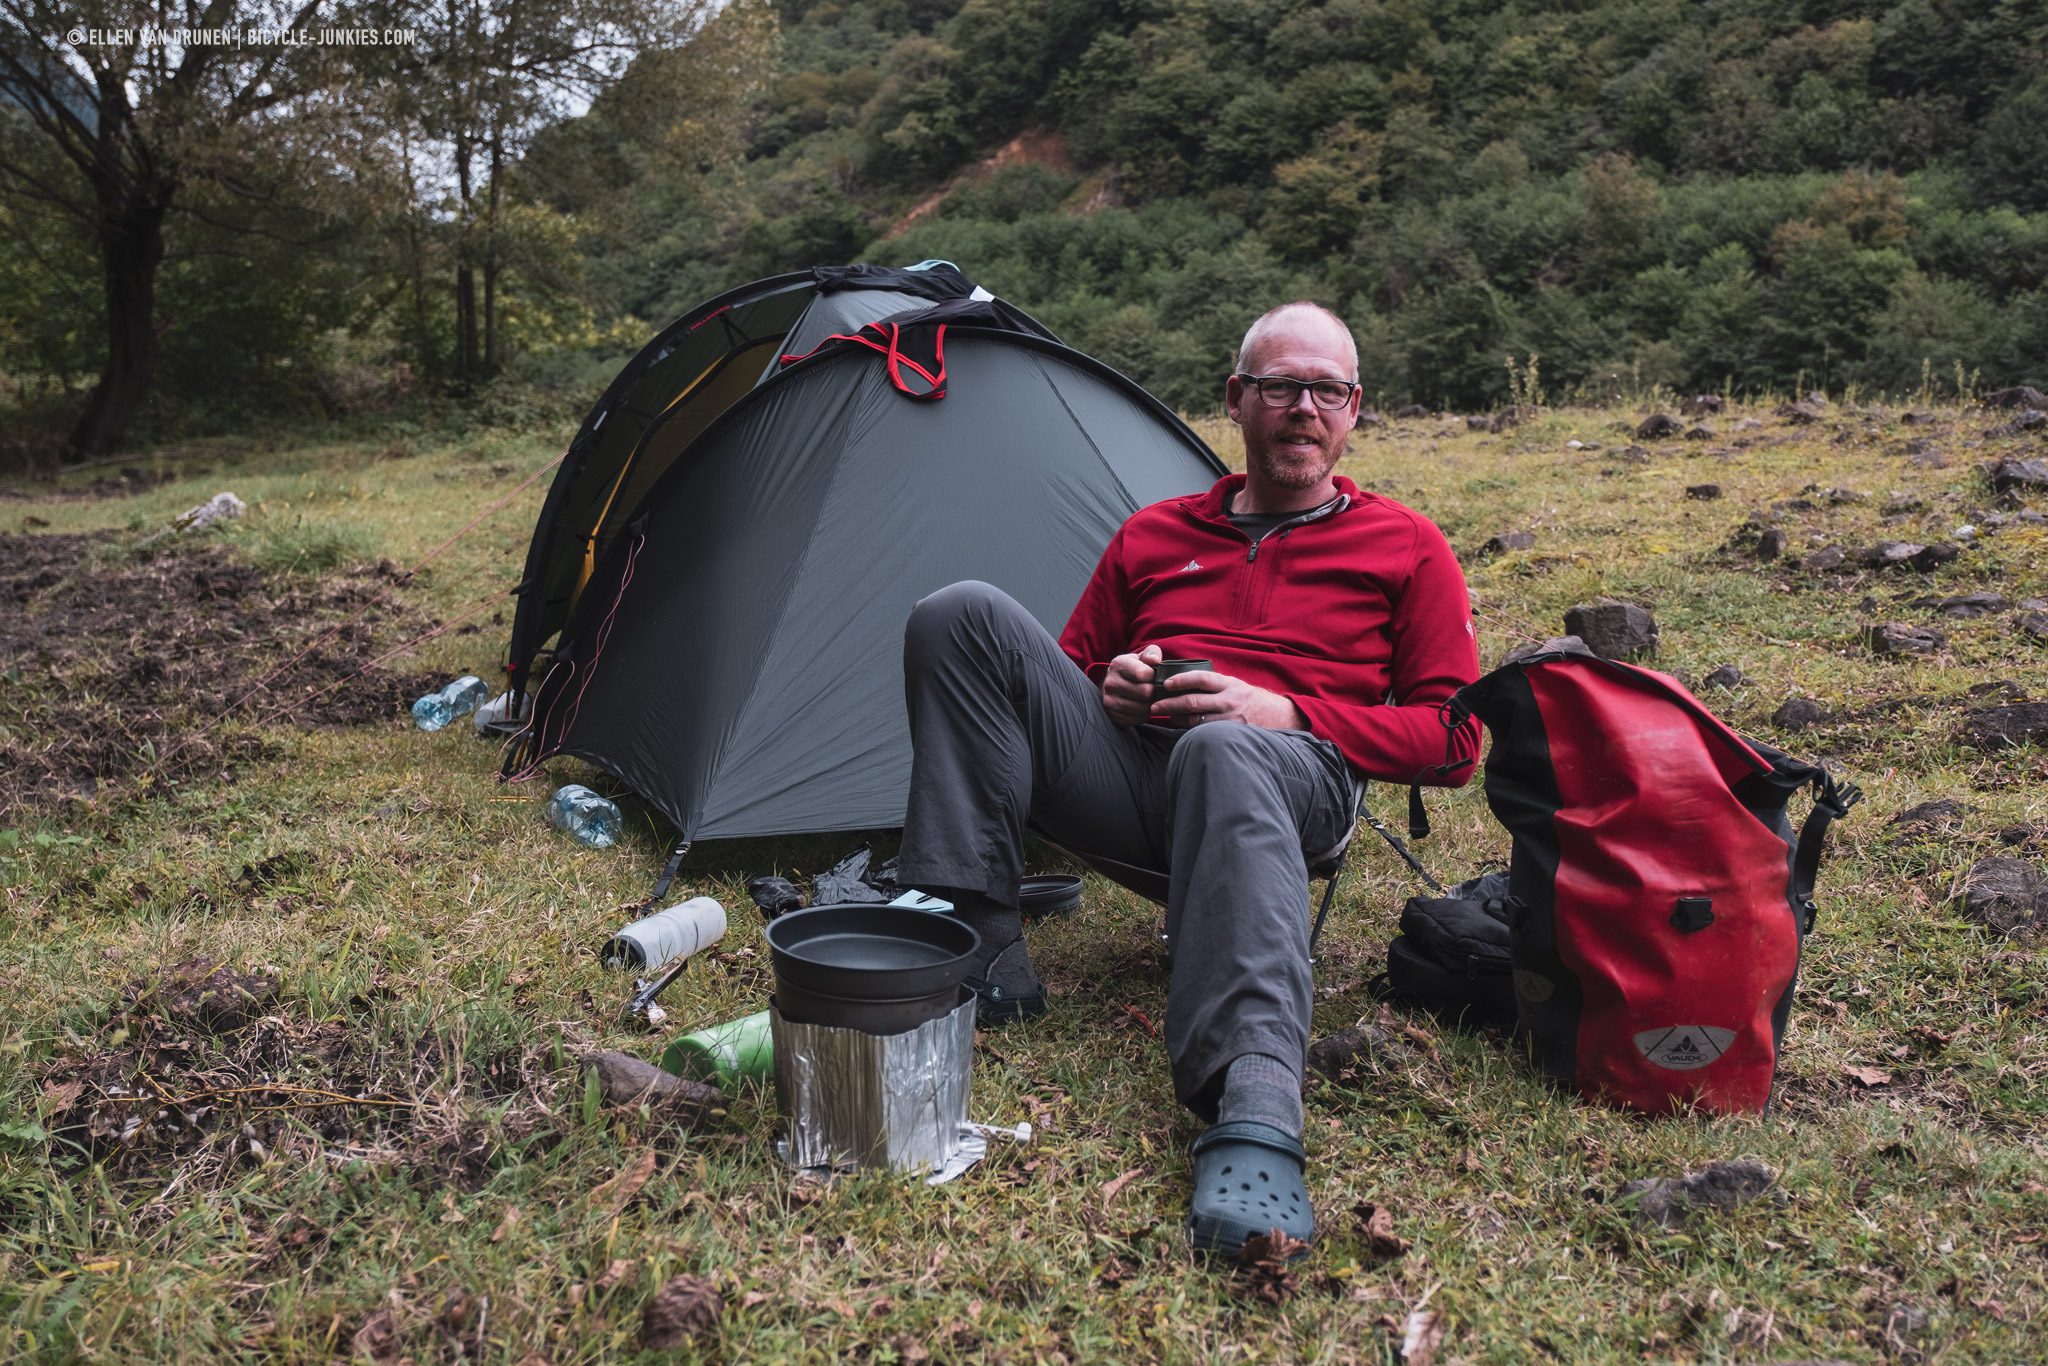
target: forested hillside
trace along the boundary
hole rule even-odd
[[[725,277],[851,254],[951,258],[1180,405],[1211,404],[1232,343],[1258,304],[1294,294],[1324,298],[1354,319],[1381,400],[1477,405],[1506,395],[1505,357],[1536,355],[1552,392],[1659,383],[1701,389],[1818,383],[1913,389],[1927,364],[1944,387],[1962,370],[2003,382],[2042,374],[2048,341],[2048,8],[2037,0],[1541,1],[1329,0],[1325,3],[987,0],[865,5],[785,2],[781,69],[752,129],[742,209],[714,234],[677,233],[678,256],[648,258],[673,304]]]
[[[1322,0],[737,0],[722,7],[664,0],[635,60],[551,103],[503,35],[422,29],[425,44],[332,63],[318,120],[296,115],[290,157],[254,122],[227,148],[277,181],[207,166],[169,217],[157,305],[162,352],[140,433],[236,425],[258,411],[325,415],[439,395],[587,399],[651,328],[695,300],[761,274],[827,261],[947,259],[1182,407],[1212,405],[1235,338],[1261,304],[1315,296],[1353,319],[1376,401],[1473,407],[1507,400],[1511,358],[1553,398],[1650,389],[1966,389],[2048,376],[2048,0]],[[0,195],[0,410],[57,423],[101,369],[109,332],[94,245],[39,199]],[[68,168],[0,98],[0,159],[60,189]],[[422,23],[437,11],[391,2],[385,12]],[[450,174],[456,151],[479,167],[472,179]]]

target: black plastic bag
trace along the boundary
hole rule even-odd
[[[811,905],[870,903],[884,903],[894,900],[901,892],[896,876],[897,862],[893,857],[870,872],[872,852],[870,845],[864,844],[829,869],[811,877]]]

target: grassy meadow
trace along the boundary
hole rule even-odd
[[[1855,780],[1867,800],[1835,829],[1772,1114],[1760,1120],[1641,1120],[1555,1095],[1500,1040],[1391,1016],[1392,1046],[1308,1091],[1309,1183],[1324,1235],[1292,1275],[1233,1275],[1192,1261],[1180,1232],[1194,1122],[1173,1105],[1155,1022],[1166,1008],[1152,906],[1091,878],[1082,912],[1036,930],[1032,952],[1056,1000],[1045,1019],[986,1035],[977,1051],[972,1117],[1037,1129],[944,1188],[877,1175],[798,1181],[772,1155],[773,1089],[741,1087],[720,1124],[694,1131],[588,1091],[575,1056],[596,1047],[656,1054],[668,1035],[758,1010],[771,982],[745,880],[821,870],[858,841],[846,836],[701,845],[678,884],[730,907],[736,929],[671,988],[661,1035],[619,1021],[627,987],[592,952],[650,887],[669,832],[630,798],[622,846],[588,851],[544,827],[545,782],[501,786],[495,749],[464,725],[421,735],[402,712],[415,675],[496,674],[525,543],[566,430],[222,443],[143,454],[122,481],[101,470],[0,495],[0,541],[19,625],[72,603],[0,668],[0,887],[0,1360],[601,1360],[643,1357],[643,1311],[672,1276],[704,1277],[723,1304],[679,1350],[701,1360],[1048,1361],[1639,1361],[2041,1362],[2048,1351],[2048,993],[2039,946],[1962,920],[1951,897],[1961,870],[1992,853],[2048,860],[2048,754],[1960,745],[1963,712],[2016,695],[2048,700],[2048,644],[2014,624],[2023,599],[2048,597],[2048,527],[1993,497],[1983,464],[2048,451],[1995,410],[1830,404],[1801,425],[1761,403],[1705,418],[1712,436],[1631,443],[1646,410],[1545,410],[1498,434],[1439,416],[1362,429],[1342,470],[1436,518],[1468,563],[1484,661],[1561,631],[1566,609],[1605,594],[1651,607],[1662,630],[1656,667],[1683,673],[1730,723]],[[235,602],[263,599],[278,636],[208,637],[156,687],[166,727],[136,737],[95,784],[66,781],[47,726],[106,707],[107,678],[184,613],[204,628],[232,567]],[[1389,852],[1361,834],[1318,964],[1317,1034],[1382,1017],[1368,989],[1413,881]],[[323,626],[375,609],[375,634],[340,633],[364,662],[433,627],[434,640],[376,666],[384,701],[367,713],[316,719],[273,690],[215,725],[213,697],[239,694]],[[1624,1183],[1741,1156],[1770,1164],[1783,1197],[1667,1229],[1643,1226],[1615,1196]],[[1423,859],[1448,883],[1508,851],[1476,785],[1436,797]],[[162,608],[99,640],[77,631],[97,576],[155,574]],[[1853,551],[1881,540],[1939,542],[1974,524],[1964,554],[1933,572],[1857,569]],[[240,523],[143,544],[176,513],[226,488],[252,505]],[[1946,646],[1923,658],[1873,656],[1860,631],[1885,620],[1940,627]],[[1757,512],[1787,533],[1786,560],[1762,562],[1737,532]],[[2013,606],[1952,620],[1919,600],[1995,591]],[[277,985],[227,1000],[192,989],[218,966]],[[15,568],[60,537],[101,533],[47,574]],[[1818,701],[1828,718],[1794,733],[1770,720],[1788,696]],[[1948,823],[1891,826],[1894,813],[1940,798],[1963,806]],[[407,581],[401,571],[508,496],[510,501]],[[1367,1231],[1365,1205],[1388,1211],[1405,1253]],[[1839,571],[1790,564],[1832,544],[1852,552]],[[1517,529],[1534,545],[1483,557],[1482,542]],[[1385,787],[1374,805],[1398,827],[1405,793]],[[1745,675],[1732,690],[1700,686],[1723,664]],[[1231,458],[1229,425],[1205,419],[1203,433]],[[555,761],[552,782],[590,779],[584,765]]]

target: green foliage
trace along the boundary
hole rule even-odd
[[[1284,296],[1325,299],[1352,320],[1378,401],[1472,406],[1508,401],[1501,355],[1539,353],[1553,393],[1616,394],[1631,386],[1782,391],[1800,376],[1890,391],[1961,365],[1995,383],[2037,377],[2048,332],[2048,90],[2035,0],[1831,0],[1795,6],[1650,0],[1549,0],[1517,6],[1423,0],[752,0],[723,8],[681,51],[646,54],[585,113],[539,131],[506,181],[508,200],[494,221],[501,360],[521,373],[592,374],[684,307],[751,277],[827,262],[944,257],[1183,407],[1211,408],[1240,323]],[[453,372],[455,219],[433,205],[397,212],[365,190],[297,248],[246,241],[209,266],[217,240],[192,236],[164,274],[166,392],[157,425],[217,425],[261,409],[331,411],[337,332],[348,364],[410,370],[426,389]],[[96,374],[98,286],[90,253],[17,205],[0,238],[0,404],[52,403]]]
[[[282,514],[259,513],[236,532],[245,558],[265,573],[317,575],[376,560],[375,541],[365,532],[352,526],[307,518],[303,513]]]

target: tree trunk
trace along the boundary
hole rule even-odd
[[[102,193],[103,217],[99,248],[103,263],[109,344],[106,365],[68,442],[72,460],[110,454],[135,416],[150,383],[160,343],[154,319],[154,279],[164,254],[163,224],[172,193],[168,186],[154,186],[127,192],[124,202],[108,202],[112,192]]]
[[[496,234],[499,207],[503,144],[501,131],[495,128],[492,132],[488,168],[487,207],[483,270],[483,364],[486,375],[495,375],[500,363],[496,323],[496,296],[500,266]]]
[[[402,140],[403,167],[407,193],[406,229],[413,308],[416,361],[422,376],[438,377],[440,373],[429,328],[425,255],[420,229],[420,197],[413,162],[411,133],[407,131]]]
[[[477,285],[473,254],[473,196],[469,139],[458,134],[454,146],[460,205],[456,238],[457,325],[458,329],[457,364],[457,384],[465,392],[474,384],[479,372],[477,298]]]

